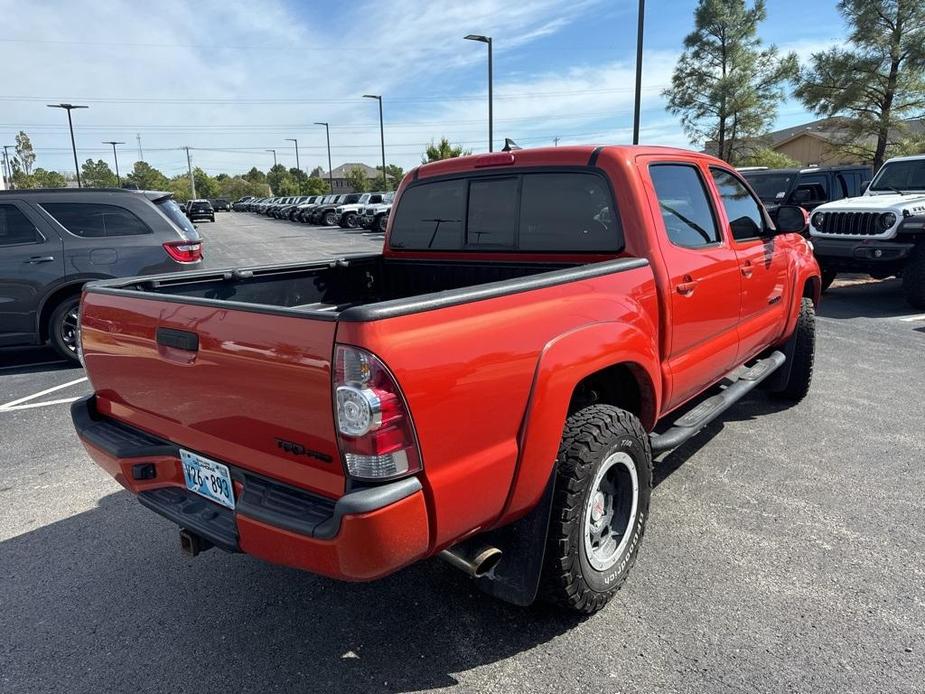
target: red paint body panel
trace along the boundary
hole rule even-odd
[[[792,333],[805,286],[817,301],[819,271],[807,242],[796,234],[736,243],[714,186],[708,186],[723,239],[713,247],[694,250],[676,247],[668,240],[648,166],[655,161],[695,165],[709,182],[709,167],[729,167],[706,155],[658,147],[563,147],[517,151],[502,170],[544,166],[586,167],[592,155],[614,192],[626,243],[622,256],[648,259],[649,266],[367,322],[327,321],[162,300],[89,292],[84,296],[82,334],[87,366],[100,413],[206,455],[334,499],[345,493],[345,481],[333,421],[331,360],[335,343],[354,345],[375,354],[391,371],[407,402],[423,461],[420,492],[375,512],[345,518],[338,538],[325,542],[238,515],[241,549],[266,560],[350,580],[372,580],[473,534],[517,520],[535,506],[550,476],[571,397],[581,379],[615,364],[628,366],[643,396],[640,417],[647,428],[756,354],[780,343]],[[387,229],[384,259],[589,263],[612,260],[614,255],[412,251],[390,249]],[[421,166],[404,177],[394,204],[414,181],[456,173],[492,171],[474,156]],[[197,332],[202,340],[197,355],[154,344],[159,326]],[[87,445],[94,459],[132,492],[141,485],[126,478],[128,464]],[[306,445],[332,461],[286,456],[274,446],[278,435]],[[160,483],[183,484],[175,459],[157,459]],[[691,281],[693,292],[678,292]]]

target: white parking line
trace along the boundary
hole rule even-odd
[[[45,395],[87,381],[87,377],[82,377],[41,391],[0,405],[0,413],[25,409],[68,403],[77,400],[80,396],[75,397],[35,403],[28,402]]]
[[[925,314],[919,314],[917,315],[909,316],[899,319],[904,322],[910,322],[921,321],[925,320]]]

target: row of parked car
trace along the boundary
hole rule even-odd
[[[340,226],[348,229],[363,228],[384,233],[394,194],[390,192],[368,192],[331,195],[292,196],[262,198],[252,197],[244,197],[234,203],[232,207],[234,211],[244,211],[302,223],[327,226]]]

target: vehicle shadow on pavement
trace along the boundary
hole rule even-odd
[[[821,303],[817,311],[819,316],[837,319],[847,319],[861,317],[875,318],[890,317],[899,317],[921,313],[907,303],[902,286],[902,281],[896,278],[884,280],[872,280],[836,285],[823,295]]]
[[[539,605],[526,612],[482,595],[466,577],[436,559],[420,563],[376,583],[345,584],[214,549],[192,560],[180,554],[176,527],[145,510],[125,491],[104,497],[96,508],[0,542],[0,682],[16,691],[323,691],[400,691],[447,687],[457,683],[453,674],[492,663],[547,642],[574,627],[583,619]]]
[[[0,348],[0,375],[11,375],[61,370],[77,369],[81,367],[77,363],[63,358],[50,347],[32,347],[28,348]]]

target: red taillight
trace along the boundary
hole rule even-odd
[[[194,242],[188,241],[177,241],[163,244],[164,249],[173,260],[183,263],[192,263],[202,261],[202,243],[198,241]]]
[[[416,473],[422,469],[421,461],[408,408],[397,384],[382,362],[372,354],[358,348],[338,345],[335,350],[334,389],[337,429],[341,453],[348,473],[351,477],[368,480],[388,480]]]

